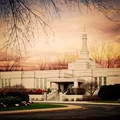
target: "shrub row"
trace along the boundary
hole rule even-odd
[[[98,96],[86,96],[88,97],[80,98],[76,98],[76,101],[100,101],[102,99]],[[69,99],[67,98],[65,98],[64,101],[69,101]],[[74,98],[71,98],[71,101],[74,101]]]
[[[0,98],[5,98],[9,96],[17,97],[17,96],[23,100],[21,101],[29,101],[29,96],[30,95],[19,92],[10,91],[5,94],[1,93],[0,96]]]
[[[98,96],[90,96],[82,98],[82,101],[100,101],[102,99]]]
[[[116,84],[114,85],[110,85],[106,86],[106,85],[101,87],[98,93],[98,96],[102,98],[103,100],[114,99],[120,99],[120,84]]]
[[[1,98],[0,99],[0,103],[7,104],[18,104],[22,102],[22,99],[17,96],[18,97],[11,96],[7,96],[9,97]]]
[[[24,90],[20,89],[22,90],[16,89],[0,89],[0,94],[6,94],[6,93],[11,91],[24,93],[25,94],[41,94],[48,91],[45,90],[37,89],[28,89]]]
[[[37,89],[31,89],[26,92],[29,94],[41,94],[48,91],[45,90]]]
[[[12,91],[16,92],[20,92],[26,94],[27,94],[27,89],[22,85],[15,85],[11,86],[7,86],[1,89],[0,90],[0,94],[3,94],[1,93],[6,94],[8,92]]]

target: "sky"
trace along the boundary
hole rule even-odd
[[[27,46],[27,54],[24,55],[25,61],[21,63],[24,65],[29,65],[33,63],[40,58],[44,58],[46,57],[50,59],[48,60],[54,61],[57,57],[57,55],[64,55],[64,53],[73,53],[81,50],[82,38],[82,34],[87,34],[88,50],[90,49],[90,46],[96,43],[100,43],[102,41],[108,41],[108,43],[115,44],[119,44],[120,42],[120,28],[118,29],[117,30],[118,27],[116,23],[109,20],[101,13],[100,13],[97,11],[96,10],[90,11],[86,14],[86,7],[84,6],[82,6],[82,12],[81,12],[77,9],[73,11],[71,11],[67,8],[62,6],[59,7],[62,9],[62,12],[60,12],[60,18],[56,18],[50,22],[51,27],[54,32],[55,37],[50,37],[48,44],[47,42],[46,44],[44,39],[43,38],[40,42],[36,42],[31,48],[31,46]],[[120,3],[120,1],[118,0],[116,4],[116,8],[119,7]],[[84,24],[86,24],[86,28],[84,33],[84,31]],[[1,39],[3,39],[1,33],[0,38]],[[120,18],[120,16],[116,16],[118,17],[119,20]],[[119,23],[120,23],[120,22],[116,22]],[[2,40],[1,43],[2,45]]]
[[[107,19],[103,14],[99,13],[96,11],[92,11],[92,14],[90,11],[86,16],[86,8],[84,7],[82,11],[82,15],[78,10],[73,11],[69,11],[66,7],[64,11],[60,13],[61,17],[60,19],[55,19],[55,20],[51,22],[51,26],[54,32],[55,36],[54,40],[52,39],[50,40],[48,44],[43,43],[45,42],[44,40],[41,42],[35,45],[35,47],[29,49],[32,55],[33,56],[29,59],[33,59],[39,55],[39,56],[44,55],[55,56],[55,58],[57,54],[63,54],[66,52],[74,52],[77,50],[79,50],[80,52],[81,46],[82,35],[84,32],[84,24],[86,24],[86,28],[85,33],[87,34],[88,38],[88,47],[89,47],[91,43],[92,45],[94,41],[98,41],[98,42],[103,40],[107,41],[115,41],[113,42],[119,41],[120,36],[119,34],[120,30],[116,30],[117,26],[116,23],[113,22]]]

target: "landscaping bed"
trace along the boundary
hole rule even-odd
[[[15,107],[24,106],[28,106],[32,103],[34,102],[28,102],[24,101],[22,102],[18,104],[18,103],[15,104],[11,103],[9,104],[7,103],[8,104],[0,103],[0,108],[9,107]]]

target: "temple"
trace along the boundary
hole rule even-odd
[[[68,86],[75,87],[80,87],[83,82],[90,82],[94,80],[98,83],[99,86],[98,89],[103,85],[107,85],[120,84],[120,68],[100,68],[100,64],[96,63],[90,58],[89,57],[89,52],[87,48],[87,34],[82,34],[82,47],[80,53],[80,57],[74,62],[68,64],[68,69],[58,70],[51,70],[33,71],[18,71],[4,72],[0,72],[0,88],[2,88],[6,86],[12,86],[17,84],[21,84],[25,86],[27,88],[47,89],[47,88],[60,90],[64,92],[66,91]]]

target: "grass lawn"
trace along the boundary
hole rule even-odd
[[[26,106],[12,107],[2,107],[0,108],[0,112],[3,111],[7,111],[18,110],[22,110],[35,109],[39,109],[52,108],[66,107],[68,107],[64,105],[60,105],[46,104],[45,104],[34,103],[30,104],[30,106]]]

